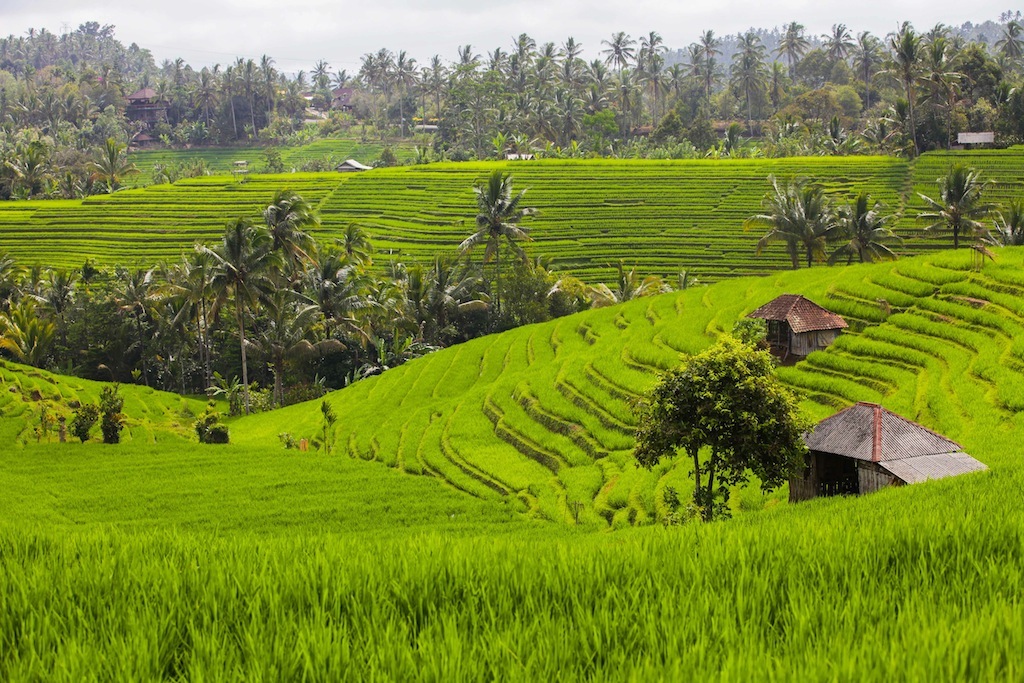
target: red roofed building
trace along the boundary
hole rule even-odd
[[[790,501],[795,502],[828,495],[868,493],[887,486],[898,486],[988,469],[984,464],[964,453],[960,445],[914,422],[872,403],[862,403],[854,405],[821,422],[803,438],[809,450],[804,475],[790,479]]]
[[[790,356],[804,357],[817,350],[822,350],[833,342],[841,330],[848,327],[846,321],[840,316],[820,306],[800,295],[784,294],[750,313],[747,317],[764,319],[767,323],[767,340],[773,352],[784,360]]]

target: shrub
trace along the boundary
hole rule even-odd
[[[89,439],[89,435],[92,428],[100,418],[100,410],[98,406],[94,404],[87,404],[80,407],[74,414],[70,425],[71,433],[83,443]]]
[[[119,385],[115,384],[103,388],[100,399],[100,410],[102,414],[101,427],[104,443],[115,444],[120,442],[120,434],[123,428],[124,418],[122,411],[124,399],[119,393]]]
[[[199,442],[207,444],[225,444],[229,442],[229,432],[228,427],[220,422],[220,413],[214,410],[211,404],[196,421],[194,426]]]

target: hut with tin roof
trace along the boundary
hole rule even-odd
[[[870,493],[886,486],[898,486],[988,469],[984,464],[964,453],[960,445],[912,421],[902,417],[876,404],[860,402],[820,422],[804,439],[809,451],[807,463],[802,475],[790,479],[790,502],[796,502],[820,496]]]
[[[846,321],[840,316],[820,306],[800,295],[784,294],[751,312],[747,317],[763,319],[767,321],[767,340],[774,354],[785,360],[791,356],[804,357],[817,350],[822,350],[834,342],[840,331],[848,327]]]

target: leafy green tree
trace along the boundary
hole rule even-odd
[[[101,430],[103,437],[103,442],[109,444],[116,444],[120,442],[120,434],[124,425],[124,416],[122,412],[124,400],[120,394],[118,384],[104,386],[101,392],[99,406],[101,414]]]
[[[119,188],[123,179],[127,176],[138,174],[139,172],[135,165],[127,159],[126,146],[113,138],[108,138],[101,149],[97,152],[96,157],[92,164],[93,170],[93,178],[104,182],[108,193],[113,193]]]
[[[92,428],[100,418],[100,410],[98,406],[94,404],[83,404],[74,414],[70,426],[71,433],[83,443],[87,442]]]
[[[691,459],[694,484],[693,504],[704,522],[726,514],[730,487],[746,482],[752,475],[758,478],[764,491],[778,487],[792,474],[802,468],[806,448],[801,438],[811,424],[799,414],[797,399],[776,377],[774,360],[768,351],[756,349],[730,337],[725,337],[712,347],[686,360],[681,368],[666,373],[639,409],[634,455],[640,464],[649,468],[681,451]]]
[[[764,213],[752,216],[744,223],[747,229],[759,225],[769,227],[770,231],[757,242],[758,255],[769,244],[780,241],[785,243],[794,269],[799,267],[800,250],[805,253],[807,266],[812,267],[814,260],[825,260],[827,241],[834,236],[837,226],[836,216],[827,197],[821,187],[804,179],[796,179],[781,186],[775,177],[770,177],[773,191],[767,194],[763,201]]]
[[[214,309],[218,310],[230,299],[234,302],[241,355],[243,392],[245,413],[249,414],[251,407],[249,390],[245,322],[246,309],[267,298],[276,287],[276,278],[281,266],[281,256],[273,249],[274,241],[267,229],[253,225],[248,219],[239,218],[228,226],[220,246],[214,249],[205,247],[201,250],[212,258],[211,288],[216,294]]]
[[[898,258],[889,245],[902,240],[887,226],[895,219],[895,215],[883,213],[884,207],[878,202],[872,202],[869,195],[862,191],[851,204],[839,210],[837,233],[844,242],[830,257],[830,263],[846,257],[848,265],[855,256],[863,263]]]
[[[984,191],[989,183],[981,180],[979,171],[962,163],[957,163],[951,166],[947,174],[937,179],[938,191],[938,198],[934,199],[922,193],[918,193],[920,198],[925,202],[929,210],[918,214],[918,219],[931,222],[924,230],[933,234],[948,231],[952,234],[954,249],[958,248],[960,237],[965,231],[975,237],[984,230],[983,221],[995,207],[982,201]]]
[[[459,249],[461,254],[465,254],[479,244],[486,244],[482,263],[487,264],[494,258],[497,278],[496,295],[496,308],[500,313],[501,271],[501,247],[503,242],[508,244],[522,260],[526,259],[525,253],[516,241],[529,239],[528,229],[519,225],[520,221],[536,214],[535,208],[522,206],[525,189],[513,195],[512,177],[495,168],[485,183],[478,183],[475,189],[478,211],[476,218],[476,231],[462,242]]]

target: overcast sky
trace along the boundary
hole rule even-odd
[[[585,57],[593,59],[613,32],[624,31],[636,38],[655,29],[670,48],[684,48],[708,28],[725,35],[752,27],[770,28],[795,20],[805,25],[809,33],[820,34],[839,21],[848,25],[853,33],[866,29],[881,35],[895,29],[900,21],[910,20],[921,30],[940,22],[953,25],[994,19],[1007,8],[1006,0],[981,0],[969,3],[937,0],[778,0],[771,2],[728,0],[513,0],[504,3],[479,0],[308,0],[292,3],[275,0],[0,0],[3,33],[24,34],[28,28],[45,28],[57,34],[90,20],[115,25],[117,38],[127,45],[133,42],[151,50],[158,64],[164,59],[182,57],[195,67],[232,61],[236,57],[272,56],[282,71],[308,70],[317,59],[326,59],[334,69],[358,70],[360,56],[383,47],[406,51],[423,64],[436,54],[453,61],[459,45],[470,43],[479,55],[499,46],[507,51],[516,35],[526,31],[539,43],[550,41],[560,44],[570,35],[583,44]]]

